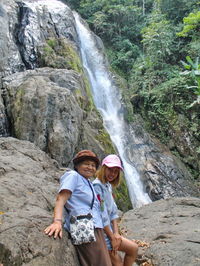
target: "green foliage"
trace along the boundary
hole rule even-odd
[[[78,9],[80,5],[80,2],[82,1],[78,0],[62,0],[65,1],[67,4],[68,5],[73,9]]]
[[[164,65],[171,63],[173,64],[180,61],[181,57],[185,57],[187,53],[184,48],[182,41],[177,39],[174,33],[175,29],[185,16],[199,7],[199,1],[195,0],[155,0],[157,1],[149,0],[142,1],[134,0],[66,0],[66,2],[75,8],[88,22],[92,30],[102,38],[109,51],[109,57],[112,67],[116,70],[128,76],[137,58],[141,56],[142,50],[148,55],[145,59],[145,63],[146,67],[152,66],[156,69],[164,68]],[[190,49],[190,54],[195,53],[196,45],[187,48]],[[149,55],[149,50],[152,53]],[[173,24],[174,29],[171,28]],[[143,41],[141,42],[143,36]]]
[[[191,79],[180,78],[182,77],[178,77],[166,82],[162,84],[162,86],[157,87],[149,93],[144,91],[140,94],[143,99],[144,105],[143,113],[143,117],[148,117],[147,121],[149,121],[149,125],[151,129],[155,131],[165,144],[168,142],[168,135],[170,128],[175,126],[178,118],[176,114],[183,114],[188,117],[188,121],[193,121],[191,114],[187,113],[187,106],[191,103],[192,95],[187,86],[188,83],[192,83]],[[191,128],[192,123],[190,123]]]
[[[48,46],[52,48],[52,49],[56,49],[55,48],[57,44],[57,40],[55,39],[51,39],[47,40],[47,42]]]
[[[173,149],[177,152],[176,156],[179,156],[182,161],[186,164],[194,177],[197,178],[199,174],[199,163],[198,145],[200,137],[199,109],[200,105],[198,104],[191,106],[191,102],[195,102],[195,95],[191,89],[194,84],[193,78],[189,75],[179,75],[163,83],[156,86],[150,90],[144,89],[139,91],[132,96],[132,101],[135,114],[136,113],[140,113],[145,121],[146,129],[156,136],[164,143],[168,145],[170,141],[174,142]],[[190,143],[187,148],[186,143],[181,143],[184,134],[189,135]],[[188,106],[190,106],[190,112],[188,112]]]
[[[197,13],[191,13],[186,17],[183,18],[184,26],[183,30],[176,34],[180,37],[187,37],[189,35],[199,34],[200,26],[200,11],[195,12]]]
[[[196,58],[195,63],[188,55],[186,58],[187,62],[186,64],[184,61],[181,61],[183,65],[187,71],[180,73],[183,75],[189,75],[193,80],[195,85],[187,87],[190,89],[193,89],[195,94],[197,95],[197,99],[188,107],[192,107],[196,104],[200,104],[200,70],[199,57]]]
[[[115,69],[119,69],[126,73],[130,71],[131,70],[135,60],[140,53],[140,50],[138,46],[130,42],[130,40],[126,39],[123,40],[122,38],[118,37],[114,40],[116,40],[115,44],[112,46],[115,50],[116,51],[109,55],[113,57],[110,57],[111,62],[111,66]]]
[[[200,3],[199,0],[160,0],[160,6],[162,13],[164,13],[169,20],[173,22],[174,26],[175,25],[178,23],[193,10],[194,10],[198,8]]]
[[[157,10],[153,13],[149,21],[149,25],[148,26],[143,28],[142,32],[142,38],[143,36],[142,42],[144,46],[144,50],[146,55],[145,58],[145,62],[146,68],[150,69],[152,68],[156,69],[161,68],[166,58],[171,55],[171,51],[170,48],[172,44],[173,38],[173,31],[171,30],[171,26],[170,24],[160,12],[159,8],[158,10]]]

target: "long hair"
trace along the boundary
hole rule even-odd
[[[95,175],[104,185],[107,182],[105,176],[105,169],[108,168],[106,165],[104,165],[100,167],[97,171]],[[118,186],[119,186],[121,179],[121,172],[119,168],[119,173],[118,175],[113,181],[109,182],[112,186],[114,188]]]

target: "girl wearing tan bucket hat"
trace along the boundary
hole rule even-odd
[[[95,153],[89,150],[83,150],[78,152],[73,159],[74,169],[66,172],[60,179],[60,188],[59,188],[54,211],[54,219],[52,224],[45,229],[45,233],[49,236],[59,237],[62,238],[63,232],[62,233],[63,208],[67,209],[64,216],[64,227],[70,234],[70,219],[74,217],[86,216],[89,211],[93,218],[95,238],[92,242],[80,244],[74,244],[78,255],[79,261],[81,266],[112,266],[109,254],[106,245],[103,230],[103,224],[101,216],[100,205],[90,178],[94,176],[99,164],[99,160]]]
[[[104,226],[105,238],[107,246],[113,266],[132,266],[137,257],[138,247],[136,243],[120,235],[118,231],[118,226],[117,222],[118,216],[118,210],[112,194],[112,188],[118,186],[120,182],[120,172],[123,171],[122,163],[119,157],[114,154],[112,154],[105,157],[102,162],[101,166],[96,173],[96,178],[93,183],[97,196],[100,202],[101,208],[101,212]],[[117,251],[125,252],[125,255],[123,261]]]

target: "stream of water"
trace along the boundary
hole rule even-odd
[[[147,193],[144,192],[140,177],[134,166],[128,161],[130,161],[125,152],[125,139],[128,132],[124,132],[127,127],[124,118],[120,101],[120,97],[119,90],[114,86],[105,62],[105,58],[102,52],[99,51],[98,46],[96,39],[93,34],[82,22],[79,15],[74,12],[74,16],[76,21],[76,27],[78,35],[80,42],[80,47],[82,59],[84,67],[87,71],[89,78],[93,95],[94,101],[97,108],[100,112],[104,121],[104,125],[108,132],[110,136],[112,141],[115,145],[122,160],[123,164],[125,177],[129,192],[130,197],[133,207],[139,207],[150,202],[151,201]]]

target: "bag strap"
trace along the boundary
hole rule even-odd
[[[90,207],[92,210],[94,203],[94,199],[95,197],[94,192],[91,185],[89,180],[87,180],[90,187],[92,191],[93,197],[92,202]],[[64,207],[67,213],[69,213],[69,212],[65,205],[64,206]]]
[[[95,197],[94,192],[91,185],[89,180],[87,180],[90,187],[92,191],[93,197],[91,205],[90,209],[91,208],[92,209],[93,208],[94,200]]]

